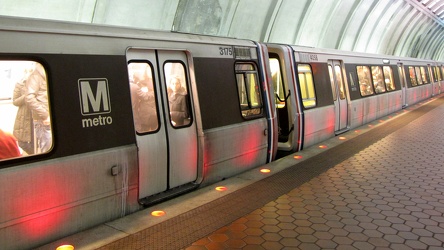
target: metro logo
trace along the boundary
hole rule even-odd
[[[90,115],[96,115],[110,113],[111,111],[111,106],[110,102],[108,84],[107,79],[102,78],[94,79],[79,79],[78,83],[80,102],[81,112],[83,116]]]

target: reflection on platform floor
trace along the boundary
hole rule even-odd
[[[444,96],[434,100],[399,112],[300,152],[283,158],[267,165],[175,199],[154,206],[121,219],[44,246],[38,249],[54,249],[57,245],[71,243],[78,249],[302,249],[444,249],[444,125]],[[149,215],[151,211],[160,209],[165,212],[163,217],[154,218]],[[215,191],[216,186],[225,186],[224,192]],[[269,169],[271,173],[258,173],[263,168]]]
[[[205,237],[193,243],[187,250],[196,249],[443,249],[444,235],[444,158],[442,154],[444,150],[444,105],[439,107],[366,148],[311,180],[270,202],[262,207]]]

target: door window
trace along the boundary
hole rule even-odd
[[[282,76],[280,66],[279,60],[276,58],[270,58],[270,66],[273,84],[275,92],[276,99],[275,97],[276,107],[279,108],[284,108],[286,105],[286,97],[284,85],[282,80]]]
[[[147,62],[129,62],[128,67],[132,104],[133,116],[136,131],[138,134],[152,132],[158,130],[159,126],[157,111],[157,102],[153,82],[152,66]]]
[[[257,71],[254,65],[249,63],[237,63],[235,67],[236,73],[236,78],[239,98],[242,115],[245,118],[253,117],[262,114],[262,101],[260,88]]]
[[[342,100],[346,98],[344,84],[342,74],[341,67],[339,65],[335,65],[335,72],[337,83],[338,81],[339,93],[340,99]]]
[[[335,83],[334,78],[332,67],[329,63],[328,68],[329,74],[331,86],[333,97],[333,101],[336,101],[337,99],[337,94],[336,87]]]
[[[181,127],[187,126],[191,124],[190,110],[189,106],[190,101],[186,74],[185,73],[185,66],[180,62],[168,62],[164,64],[165,81],[167,85],[168,100],[169,108],[170,119],[172,126],[176,128]]]

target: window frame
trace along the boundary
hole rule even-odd
[[[418,82],[416,74],[416,71],[414,66],[408,66],[409,77],[410,81],[412,87],[414,87],[418,86]]]
[[[236,62],[235,61],[234,70],[236,82],[236,86],[238,94],[239,107],[241,112],[241,116],[245,119],[253,119],[260,116],[263,116],[264,110],[263,112],[264,107],[263,102],[262,92],[259,75],[256,64],[250,61],[240,61]],[[248,82],[253,79],[254,87],[257,91],[255,97],[258,102],[254,106],[253,103],[250,88],[252,87]],[[244,69],[241,67],[247,65],[252,67],[249,69]],[[253,76],[253,78],[249,78],[249,76]]]
[[[383,72],[383,68],[379,65],[372,65],[371,68],[371,75],[374,91],[375,94],[382,94],[386,92],[387,91],[386,88],[384,81],[385,81]]]
[[[1,95],[0,99],[1,105],[5,112],[15,112],[15,116],[12,114],[3,114],[14,119],[3,119],[0,123],[0,128],[4,133],[6,139],[15,141],[15,145],[9,144],[9,146],[13,146],[7,157],[0,160],[2,162],[50,154],[55,149],[54,129],[53,124],[52,109],[50,103],[51,96],[49,84],[50,72],[43,62],[33,59],[13,59],[9,60],[0,60],[1,68],[8,72],[9,80],[2,82],[0,87]],[[41,80],[45,81],[45,89],[41,89],[35,91],[36,100],[42,100],[42,95],[46,95],[46,104],[42,105],[30,99],[29,89],[35,89],[35,86],[28,86],[27,83],[32,76],[37,81]],[[29,135],[18,134],[14,133],[16,129],[23,131],[24,127],[16,128],[16,124],[19,115],[25,118],[21,119],[29,119],[28,123],[21,123],[19,124],[29,125]],[[47,119],[38,121],[33,116],[31,106],[35,106],[38,110],[39,115],[42,111],[42,106],[47,106]],[[40,135],[43,140],[49,140],[40,148],[36,140]],[[30,138],[30,141],[24,140],[24,136]],[[26,111],[23,109],[27,107]]]
[[[288,96],[286,95],[287,91],[285,87],[280,59],[278,55],[276,54],[271,54],[269,58],[271,69],[271,77],[274,89],[275,99],[276,108],[281,109],[281,108],[285,108],[287,105],[287,100]],[[275,60],[277,64],[276,71],[274,71],[275,67],[271,66],[273,65],[272,60]],[[273,78],[274,73],[278,73],[276,75],[278,81],[275,81],[274,76]]]
[[[433,66],[434,80],[434,82],[438,82],[442,80],[441,76],[441,72],[439,68],[439,66]]]
[[[438,81],[442,81],[443,77],[442,79],[443,76],[440,68],[442,68],[440,66],[436,66],[437,75],[438,77]]]
[[[169,63],[176,63],[181,65],[183,70],[183,76],[180,78],[184,80],[184,83],[180,85],[185,88],[186,94],[185,100],[187,109],[189,122],[185,124],[181,125],[177,125],[173,123],[172,110],[171,112],[170,98],[168,93],[167,92],[168,111],[169,115],[170,123],[173,128],[178,129],[182,128],[189,127],[193,124],[194,121],[192,113],[190,90],[189,85],[188,70],[186,65],[183,61],[179,60],[168,60],[163,63],[162,69],[163,75],[165,82],[165,90],[167,90],[169,86],[170,83],[167,82],[167,77],[165,69],[165,66]]]
[[[430,79],[430,77],[428,73],[428,67],[426,66],[420,66],[421,80],[422,78],[423,84],[427,84],[431,82]]]
[[[423,85],[424,83],[422,78],[420,66],[415,66],[414,69],[415,67],[415,72],[418,85]]]
[[[152,90],[154,94],[154,99],[155,115],[157,123],[157,127],[154,129],[143,131],[138,131],[135,116],[135,112],[136,111],[132,110],[133,114],[133,120],[135,128],[135,130],[138,135],[143,135],[148,134],[155,133],[160,130],[161,125],[159,117],[158,101],[159,102],[157,93],[156,82],[153,64],[148,60],[130,60],[127,65],[128,69],[128,74],[130,85],[131,83],[131,78],[130,74],[131,74],[129,67],[131,63],[146,63],[149,67],[151,72],[152,86]],[[133,93],[131,93],[131,98],[133,98]],[[130,91],[131,89],[131,84],[130,86]]]
[[[383,77],[385,85],[387,92],[395,91],[396,89],[396,87],[394,79],[393,69],[392,67],[388,65],[384,65],[382,68],[383,72]],[[389,75],[387,78],[387,73],[386,69],[389,69]],[[390,81],[391,82],[387,82],[388,78]]]
[[[356,65],[356,70],[360,92],[361,97],[366,97],[371,96],[375,94],[375,92],[372,80],[371,70],[370,66],[366,65]],[[359,67],[366,68],[368,73],[366,74],[365,78],[362,78],[361,80],[359,69],[358,70]],[[363,94],[362,86],[363,88],[363,86],[366,87],[367,90],[371,90],[372,91],[365,94]],[[367,80],[368,82],[369,83],[362,83],[362,80]]]
[[[300,89],[302,102],[305,109],[308,109],[313,108],[317,106],[317,100],[315,84],[314,80],[312,67],[311,64],[303,63],[301,63],[297,65],[298,78],[299,87]],[[301,71],[302,67],[307,67],[308,71]],[[309,74],[311,81],[307,81],[307,74],[305,73],[309,73]],[[301,74],[303,74],[304,78],[304,85],[301,79]],[[312,93],[312,96],[309,94]],[[306,96],[304,99],[304,95]]]

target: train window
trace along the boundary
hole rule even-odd
[[[336,101],[337,99],[337,92],[333,90],[335,90],[336,89],[334,79],[333,71],[331,66],[329,63],[328,67],[330,80],[331,85],[333,92],[332,90],[333,97],[333,101]]]
[[[433,83],[435,81],[437,80],[434,80],[434,76],[432,71],[432,67],[430,66],[428,66],[426,70],[426,74],[428,79],[428,83]]]
[[[391,67],[389,66],[383,66],[383,69],[384,81],[387,91],[394,91],[396,88],[394,82],[393,72]]]
[[[310,65],[306,64],[299,64],[298,67],[298,75],[300,86],[302,98],[303,106],[306,108],[315,107],[316,105],[316,97],[315,93],[313,77],[312,72]]]
[[[383,76],[383,74],[380,66],[371,66],[372,79],[375,91],[377,94],[386,92]]]
[[[152,75],[152,66],[147,62],[129,62],[128,67],[132,104],[134,124],[137,133],[145,133],[155,131],[157,130],[159,126],[156,101]]]
[[[420,67],[421,77],[423,83],[425,84],[429,83],[428,77],[429,78],[427,71],[425,67]]]
[[[440,67],[441,73],[442,78],[444,78],[444,66],[442,66]]]
[[[421,75],[421,72],[420,67],[415,67],[415,72],[418,85],[422,85],[423,83]]]
[[[370,70],[368,66],[356,66],[358,78],[359,83],[361,96],[367,96],[375,94],[371,83],[372,82],[371,78],[371,74]]]
[[[356,81],[356,74],[355,76],[354,72],[349,72],[349,76],[351,89],[352,91],[356,91],[357,90]]]
[[[418,84],[415,71],[414,67],[410,66],[408,67],[409,69],[409,76],[412,86],[417,86]]]
[[[333,70],[331,65],[329,63],[328,68],[330,80],[331,85],[332,89],[333,100],[336,101],[337,99],[337,95],[335,78],[339,87],[339,92],[340,98],[341,100],[345,99],[345,93],[344,84],[343,80],[341,67],[339,65],[335,65],[334,69],[335,69],[333,74]],[[335,72],[335,76],[334,74]]]
[[[257,70],[256,70],[254,65],[249,63],[237,63],[235,67],[236,72],[236,76],[239,98],[242,116],[247,118],[253,116],[262,114],[262,102]]]
[[[286,94],[282,78],[282,77],[279,59],[275,58],[270,58],[269,60],[270,64],[272,79],[275,92],[275,99],[276,107],[279,108],[284,108],[286,105]]]
[[[342,71],[340,65],[335,65],[334,70],[335,68],[335,73],[337,84],[338,82],[339,90],[339,95],[341,100],[344,100],[346,98],[344,84],[342,75]]]
[[[436,70],[436,66],[432,66],[431,68],[433,76],[434,83],[435,82],[439,81],[438,80],[438,78]]]
[[[440,82],[442,79],[442,75],[439,67],[436,67],[437,77],[437,78]]]
[[[167,62],[164,66],[165,80],[168,85],[167,87],[170,118],[172,126],[176,128],[181,127],[187,126],[191,124],[190,107],[190,100],[188,88],[187,79],[185,71],[185,66],[180,62]]]
[[[439,69],[439,67],[435,66],[433,68],[434,78],[435,82],[443,80],[441,78],[441,73]]]
[[[53,145],[51,122],[47,88],[47,75],[45,69],[42,64],[32,61],[0,61],[0,112],[1,116],[0,123],[0,161],[8,159],[46,153],[50,151]]]

